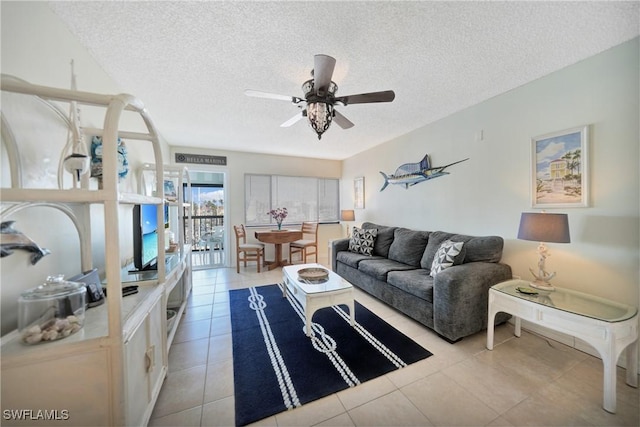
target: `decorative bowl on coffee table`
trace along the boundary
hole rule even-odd
[[[315,267],[309,268],[303,268],[298,271],[298,280],[306,282],[312,284],[317,284],[326,282],[328,280],[329,272],[327,269]]]

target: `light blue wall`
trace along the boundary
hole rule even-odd
[[[344,161],[342,199],[344,209],[352,206],[352,179],[359,176],[365,176],[365,209],[356,211],[356,220],[398,225],[425,230],[442,230],[478,235],[501,235],[506,241],[503,261],[511,265],[516,275],[530,278],[529,267],[536,267],[536,242],[516,240],[516,236],[521,212],[533,211],[530,201],[531,137],[583,125],[590,125],[588,178],[590,186],[590,206],[586,208],[548,209],[549,212],[563,212],[569,215],[572,242],[568,244],[547,244],[552,255],[547,261],[547,270],[557,272],[555,284],[638,305],[639,301],[640,240],[639,129],[639,42],[637,38],[605,52],[416,130]],[[434,165],[440,165],[469,157],[469,161],[450,167],[450,175],[421,183],[408,189],[392,185],[380,192],[384,180],[378,172],[392,173],[403,163],[418,161],[428,152]],[[477,140],[481,130],[484,139]]]

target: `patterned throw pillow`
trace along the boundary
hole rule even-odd
[[[372,256],[375,240],[377,233],[377,229],[364,229],[353,227],[353,231],[349,242],[349,246],[348,250],[351,252],[357,253],[369,256]]]
[[[433,260],[430,272],[430,274],[433,278],[438,273],[454,265],[460,264],[463,260],[464,256],[463,249],[464,242],[453,242],[450,240],[445,240],[440,246]]]

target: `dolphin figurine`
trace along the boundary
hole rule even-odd
[[[394,174],[388,175],[381,171],[379,172],[384,177],[385,181],[380,191],[382,191],[390,184],[404,184],[406,189],[418,183],[444,175],[449,174],[448,172],[444,172],[444,169],[455,164],[468,160],[468,158],[445,165],[446,166],[431,167],[429,156],[427,153],[419,163],[406,163],[397,168]]]
[[[51,253],[48,249],[39,247],[37,244],[28,237],[19,231],[13,228],[14,221],[6,221],[1,223],[0,224],[0,257],[4,257],[12,254],[14,249],[26,250],[27,251],[32,252],[31,259],[31,264],[34,265],[45,256]]]

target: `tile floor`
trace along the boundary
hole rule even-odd
[[[508,324],[497,327],[494,351],[485,350],[486,333],[482,332],[454,344],[447,343],[431,331],[357,289],[356,299],[401,331],[435,354],[431,357],[402,369],[295,409],[259,421],[254,425],[277,426],[623,426],[640,426],[639,391],[625,384],[624,370],[618,368],[617,391],[617,415],[610,414],[602,409],[602,366],[600,360],[564,345],[524,331],[521,338],[513,337],[513,326]],[[235,267],[194,271],[192,294],[169,355],[169,371],[150,421],[149,426],[234,426],[234,404],[232,346],[227,290],[276,283],[281,279],[281,269],[257,274],[253,265],[236,274]]]

